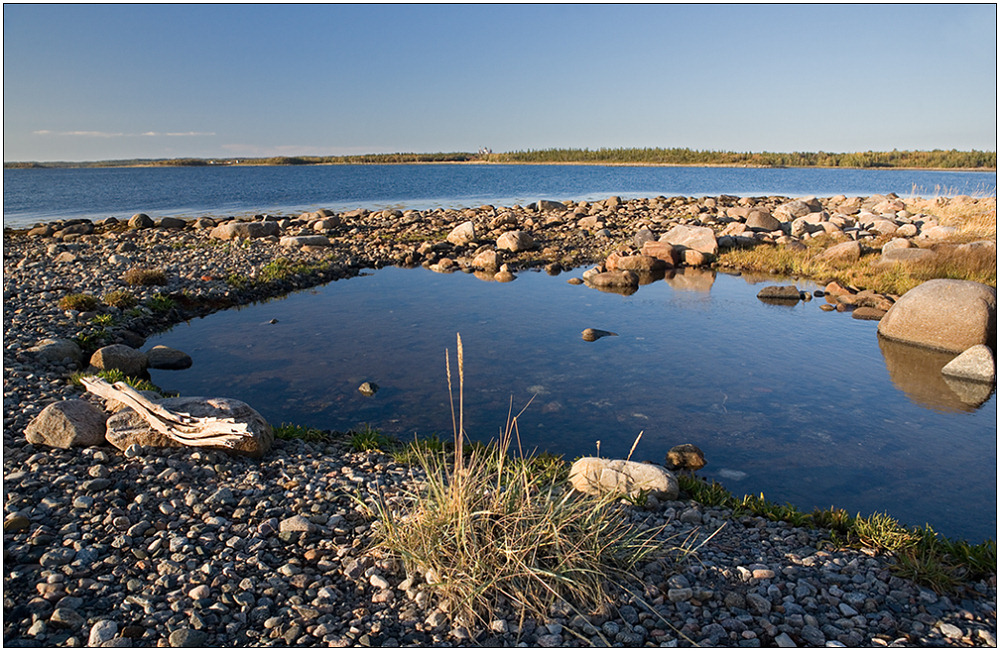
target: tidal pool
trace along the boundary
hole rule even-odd
[[[568,459],[601,451],[602,456],[625,457],[639,432],[644,433],[632,458],[662,462],[669,447],[692,442],[703,449],[709,463],[699,474],[722,481],[733,493],[763,493],[774,502],[789,502],[804,510],[834,505],[862,515],[882,510],[910,525],[930,524],[937,532],[978,542],[997,535],[997,412],[992,388],[948,384],[939,369],[951,358],[880,340],[874,323],[819,309],[821,299],[784,306],[757,300],[761,280],[690,270],[645,285],[629,297],[566,283],[574,274],[520,273],[512,283],[485,282],[470,274],[391,268],[179,325],[148,341],[177,348],[192,355],[194,367],[183,371],[152,371],[153,382],[184,395],[225,396],[248,402],[273,424],[285,422],[343,431],[367,424],[405,439],[435,433],[450,438],[452,427],[445,370],[445,349],[451,351],[456,387],[455,334],[462,333],[465,358],[465,423],[470,437],[487,441],[504,427],[511,407],[515,414],[528,404],[518,422],[522,447],[562,454]],[[588,343],[580,335],[586,327],[618,333]],[[357,389],[366,380],[381,387],[371,398]],[[799,281],[798,288],[811,291],[817,286]]]

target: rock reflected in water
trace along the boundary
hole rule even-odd
[[[878,341],[891,381],[912,401],[921,406],[944,412],[973,412],[992,395],[993,387],[982,383],[967,382],[954,378],[948,378],[941,373],[942,368],[955,357],[954,353],[942,352],[895,341],[879,336]]]

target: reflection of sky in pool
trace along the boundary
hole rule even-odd
[[[186,395],[220,395],[247,401],[273,423],[287,422],[345,431],[366,422],[403,438],[434,433],[450,437],[451,421],[445,375],[445,348],[454,353],[456,331],[464,338],[466,430],[476,439],[494,437],[505,423],[512,399],[515,413],[535,396],[519,421],[522,445],[564,454],[568,458],[593,453],[600,439],[602,456],[625,456],[639,431],[645,432],[633,458],[661,462],[671,446],[689,441],[704,449],[709,464],[701,473],[724,482],[734,493],[761,492],[776,502],[790,502],[805,510],[834,505],[856,512],[886,511],[908,524],[930,523],[937,531],[978,541],[996,535],[996,395],[971,396],[943,382],[938,371],[948,359],[878,340],[875,322],[852,320],[848,314],[822,312],[816,301],[789,306],[765,304],[754,298],[759,288],[738,277],[698,272],[654,282],[628,297],[567,284],[568,277],[524,272],[511,284],[483,282],[470,275],[393,268],[180,325],[148,342],[180,348],[194,357],[194,367],[184,371],[153,371],[153,382]],[[588,326],[620,334],[586,343],[580,333]],[[368,399],[356,390],[366,380],[382,387]],[[987,399],[979,409],[968,402]]]

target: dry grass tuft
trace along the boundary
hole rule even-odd
[[[592,497],[574,493],[562,482],[539,476],[528,459],[510,453],[511,442],[519,442],[517,416],[510,416],[500,439],[485,446],[473,446],[467,460],[458,453],[463,437],[461,407],[455,427],[456,453],[453,466],[443,455],[422,455],[417,458],[427,477],[426,487],[398,512],[381,502],[375,506],[380,520],[379,545],[402,560],[409,574],[422,576],[441,608],[458,622],[488,621],[495,613],[508,607],[525,616],[546,619],[553,604],[564,602],[577,611],[597,612],[611,604],[610,583],[628,577],[631,567],[665,553],[656,529],[642,530],[631,522],[616,496]],[[458,359],[460,385],[464,385],[463,358]]]
[[[905,202],[909,211],[915,213],[923,213],[936,217],[941,225],[956,227],[966,239],[989,239],[996,240],[997,232],[996,198],[958,196],[960,197],[940,197],[928,199],[910,199]]]

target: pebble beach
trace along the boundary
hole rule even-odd
[[[722,237],[775,241],[791,236],[779,228],[745,228],[752,211],[776,213],[788,198],[649,199],[470,210],[385,211],[254,217],[220,231],[221,220],[67,221],[4,234],[4,646],[29,646],[654,646],[996,646],[996,575],[943,595],[893,574],[894,558],[873,550],[838,547],[828,531],[796,527],[679,499],[620,506],[621,517],[660,531],[667,547],[678,551],[639,568],[602,613],[579,613],[557,608],[538,622],[501,609],[479,622],[456,622],[437,604],[423,578],[371,546],[380,524],[363,504],[379,496],[388,503],[403,501],[422,486],[421,470],[379,452],[352,452],[344,436],[317,442],[278,439],[260,460],[207,449],[96,446],[64,449],[28,443],[24,430],[47,404],[71,397],[105,405],[68,380],[80,367],[73,359],[44,357],[33,350],[45,339],[86,340],[141,349],[147,336],[185,320],[331,281],[345,282],[367,269],[396,265],[473,273],[501,283],[527,268],[558,272],[604,261],[608,251],[628,247],[642,227],[659,233],[678,223],[709,225]],[[847,197],[822,201],[827,226],[802,228],[787,241],[837,229],[857,242],[884,234],[857,216],[895,197],[862,198],[841,220],[834,220]],[[78,311],[58,306],[67,294],[86,293],[99,297],[118,291],[132,292],[136,306]],[[900,208],[877,219],[918,238],[946,227]],[[166,285],[134,285],[123,279],[132,268],[163,270]],[[489,242],[514,229],[529,235],[533,245],[498,251]],[[465,221],[475,224],[471,236],[456,233]]]

